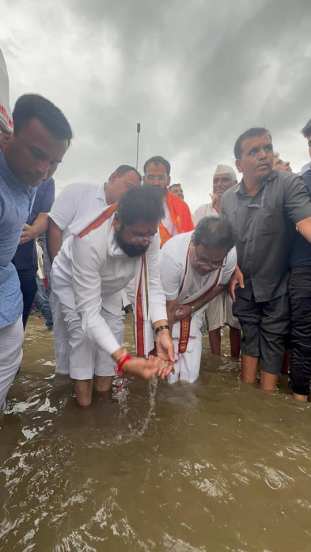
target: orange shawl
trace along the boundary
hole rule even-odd
[[[178,234],[181,233],[190,231],[194,229],[194,227],[189,207],[182,199],[175,195],[170,192],[167,192],[165,199],[170,215],[172,222],[176,229]],[[162,247],[165,242],[169,240],[172,236],[161,221],[159,227],[161,246]]]

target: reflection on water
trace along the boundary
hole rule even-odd
[[[0,506],[0,551],[89,552],[106,550],[110,552],[168,551],[173,552],[311,552],[311,470],[310,437],[311,415],[309,405],[296,405],[284,391],[267,398],[259,390],[239,384],[237,365],[226,358],[218,360],[205,353],[202,375],[197,384],[169,386],[165,383],[132,381],[118,402],[103,401],[98,397],[90,409],[80,411],[71,399],[71,385],[64,379],[54,380],[51,336],[36,319],[31,322],[27,337],[22,371],[11,393],[12,400],[6,414],[0,417]]]

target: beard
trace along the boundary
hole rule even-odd
[[[118,245],[124,253],[128,256],[132,258],[135,257],[139,257],[143,255],[147,250],[149,246],[136,245],[130,244],[123,239],[121,231],[115,231],[115,238]]]

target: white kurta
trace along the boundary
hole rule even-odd
[[[183,281],[186,267],[187,255],[189,246],[193,232],[180,234],[167,241],[162,248],[160,266],[162,284],[167,300],[174,300],[178,298],[181,285]],[[202,318],[206,305],[194,314],[191,321],[190,334],[187,350],[184,354],[179,354],[177,362],[175,364],[175,373],[169,376],[169,380],[172,384],[178,380],[191,382],[195,381],[199,374],[202,344],[201,335]],[[194,295],[204,289],[207,290],[214,285],[219,271],[215,270],[205,275],[200,275],[192,269],[190,262],[189,264],[188,271],[189,277],[185,280],[187,287],[183,286],[183,300]],[[232,274],[236,266],[236,251],[234,247],[227,255],[217,281],[218,285],[226,285],[229,281]],[[180,332],[180,323],[178,322],[173,325],[172,332],[176,354],[178,354],[178,348]]]
[[[103,310],[106,306],[109,297],[121,291],[134,277],[138,277],[141,265],[141,257],[130,258],[119,248],[115,240],[111,218],[82,238],[76,237],[69,237],[64,243],[53,264],[51,278],[52,290],[61,306],[65,324],[70,333],[70,326],[66,321],[66,314],[70,308],[81,319],[81,339],[90,343],[110,355],[119,348],[121,344],[111,329]],[[148,289],[150,318],[152,322],[167,318],[165,299],[160,282],[159,265],[159,235],[153,238],[146,254],[148,270]],[[85,366],[80,365],[80,379],[90,379],[85,375]],[[69,364],[71,374],[74,368],[70,359]],[[77,339],[74,346],[81,345],[81,341]],[[95,373],[94,365],[91,371]],[[71,350],[71,360],[73,355]]]

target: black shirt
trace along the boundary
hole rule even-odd
[[[295,237],[290,259],[290,263],[291,267],[311,266],[311,245],[301,234],[297,233]],[[310,169],[304,173],[302,177],[310,197],[311,199],[311,169]]]
[[[243,291],[240,287],[239,294],[250,295],[253,291],[256,301],[261,302],[268,301],[286,293],[290,251],[295,235],[295,224],[303,219],[311,216],[311,202],[301,177],[297,175],[272,171],[270,175],[262,181],[260,188],[254,197],[247,194],[242,179],[241,183],[227,191],[222,198],[222,212],[229,222],[234,236],[237,252],[238,264],[248,284]]]

